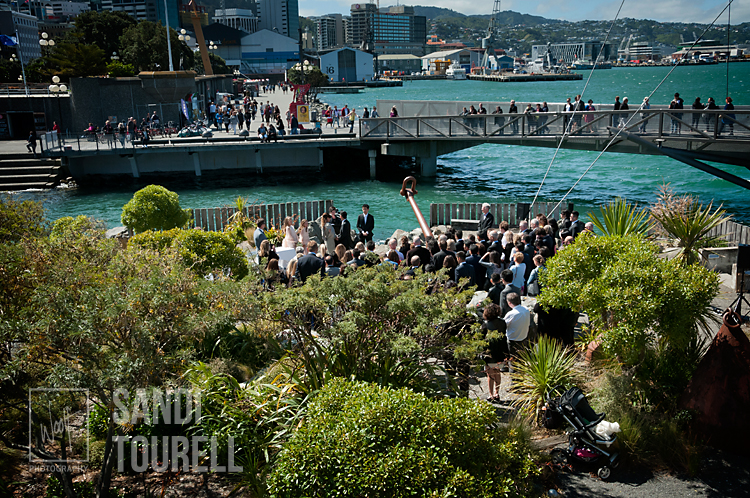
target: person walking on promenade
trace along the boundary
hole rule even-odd
[[[498,116],[494,118],[494,126],[498,129],[497,134],[500,135],[504,135],[504,128],[505,118],[502,116],[503,112],[500,106],[496,106],[496,109],[491,113]]]
[[[641,117],[643,121],[639,127],[639,132],[645,135],[648,122],[649,113],[641,113]],[[650,109],[649,97],[644,97],[642,107],[641,105],[642,110],[646,110]]]
[[[701,113],[699,112],[692,112],[692,126],[696,132],[698,130],[700,121]],[[697,97],[691,107],[694,111],[703,110],[705,106],[700,102],[700,97]]]
[[[717,120],[717,114],[713,113],[706,113],[704,118],[706,126],[706,131],[713,131]],[[705,109],[710,111],[719,109],[714,100],[713,97],[709,97]]]
[[[350,126],[349,133],[353,133],[354,126],[357,115],[354,108],[352,108],[349,113],[347,117],[348,117],[348,121]]]
[[[623,129],[627,123],[628,119],[628,114],[626,113],[620,115],[620,121],[618,126]],[[625,97],[621,105],[620,110],[629,110],[628,99],[629,98]]]
[[[518,114],[518,109],[515,103],[515,100],[511,100],[508,112],[508,114]],[[513,120],[511,123],[511,133],[513,134],[517,134],[518,132],[518,120]]]
[[[613,105],[613,110],[615,111],[619,111],[621,107],[620,97],[616,95],[615,100],[615,101]],[[619,114],[616,113],[612,115],[612,120],[611,125],[616,128],[619,124]]]
[[[725,126],[729,128],[729,135],[733,135],[734,121],[736,117],[734,113],[723,113],[722,116],[720,127],[718,131],[718,135],[722,133]],[[734,106],[731,97],[726,97],[726,104],[724,107],[724,111],[729,111],[734,110]]]
[[[682,113],[673,113],[671,120],[671,134],[681,134],[681,124],[680,120],[682,119],[683,115]],[[679,93],[675,93],[674,98],[671,102],[669,108],[671,110],[678,110],[684,108],[683,101],[680,97]]]
[[[29,136],[27,140],[27,145],[26,145],[28,152],[32,152],[34,157],[36,157],[37,137],[37,136],[34,130],[30,130]]]
[[[378,112],[376,107],[373,107],[370,116],[372,118],[378,118],[379,116]]]

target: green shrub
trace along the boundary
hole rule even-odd
[[[44,215],[44,210],[41,202],[27,201],[18,202],[8,195],[4,195],[0,197],[0,243],[9,243],[17,242],[26,236],[34,237],[43,235],[46,231],[47,227]]]
[[[161,186],[155,185],[149,185],[135,193],[132,199],[124,205],[121,219],[125,226],[132,229],[136,232],[142,232],[150,230],[167,230],[184,227],[190,219],[190,211],[181,209],[178,195]]]
[[[524,496],[529,492],[530,477],[537,471],[529,456],[529,448],[516,429],[499,430],[490,428],[498,419],[491,405],[462,398],[433,400],[408,389],[393,390],[362,382],[358,383],[337,379],[328,384],[310,403],[305,422],[285,446],[269,479],[269,491],[275,497],[387,496],[391,497],[460,496]]]
[[[74,237],[84,234],[88,234],[94,236],[102,236],[104,229],[103,223],[84,215],[80,215],[75,218],[69,216],[57,219],[54,223],[49,237],[56,240],[68,237]]]
[[[174,248],[178,253],[186,266],[190,267],[201,277],[215,271],[222,273],[227,269],[235,280],[239,280],[248,274],[247,260],[243,253],[228,235],[217,232],[210,232],[194,229],[189,230],[173,229],[166,231],[157,231],[142,232],[131,238],[129,243],[137,247],[160,251],[170,247]]]

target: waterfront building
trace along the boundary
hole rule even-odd
[[[684,59],[699,59],[701,55],[708,55],[717,59],[729,57],[732,58],[742,57],[744,51],[736,45],[731,45],[723,44],[716,40],[703,40],[696,42],[684,42],[679,44],[680,49],[670,55],[673,61]]]
[[[153,22],[160,22],[165,26],[168,18],[170,28],[176,28],[179,26],[180,18],[178,10],[178,4],[179,0],[166,0],[166,11],[165,8],[165,0],[101,0],[101,2],[91,3],[91,10],[108,11],[119,11],[126,12],[138,21],[147,20]]]
[[[362,51],[346,47],[341,49],[335,50],[321,56],[320,61],[321,71],[329,76],[332,82],[342,82],[371,81],[373,78],[373,55]]]
[[[249,34],[258,31],[258,19],[250,9],[243,9],[233,8],[231,9],[216,9],[214,13],[213,20],[218,23],[243,31]]]
[[[310,32],[308,27],[302,34],[302,48],[305,50],[312,51],[316,50],[316,39],[314,33]]]
[[[2,47],[3,53],[13,52],[17,49],[22,60],[26,63],[32,59],[41,57],[41,50],[39,42],[39,24],[36,16],[27,13],[23,13],[7,10],[9,11],[0,11],[0,33],[10,36],[14,36],[18,33],[18,46],[12,47]]]
[[[426,32],[426,17],[414,15],[414,7],[406,6],[394,6],[386,10],[378,10],[376,4],[352,4],[350,27],[351,38],[350,43],[364,48],[377,54],[409,54],[420,56],[425,54]]]
[[[392,71],[403,72],[406,74],[410,74],[414,72],[420,72],[422,68],[422,62],[421,58],[411,54],[390,54],[386,55],[382,55],[378,57],[379,71]]]
[[[618,50],[618,60],[631,61],[635,60],[644,61],[660,61],[663,57],[672,51],[664,51],[664,47],[654,46],[648,42],[632,42],[622,50]]]
[[[218,23],[212,23],[203,29],[205,39],[214,41],[218,48],[212,52],[223,58],[230,67],[239,68],[245,75],[283,75],[286,70],[299,61],[299,45],[297,40],[268,30],[260,30],[250,34],[240,30]]]
[[[557,43],[549,45],[551,57],[559,63],[563,63],[570,64],[577,60],[590,61],[595,61],[601,50],[603,58],[599,61],[609,61],[614,55],[613,46],[608,43],[604,44],[600,41],[583,41],[579,42]],[[534,60],[541,58],[547,53],[547,45],[532,45],[531,59]],[[605,49],[602,50],[602,44]]]
[[[441,70],[436,66],[436,61],[447,61],[447,67],[453,63],[457,63],[468,72],[475,66],[479,65],[481,54],[478,52],[472,51],[466,48],[461,49],[435,52],[421,57],[423,71],[437,71]]]
[[[271,31],[298,40],[299,38],[299,11],[298,0],[261,0],[257,2],[257,17],[259,18],[258,29]]]

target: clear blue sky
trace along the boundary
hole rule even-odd
[[[728,2],[716,0],[626,0],[620,16],[641,19],[651,19],[663,22],[691,22],[710,23]],[[547,18],[577,21],[586,19],[595,20],[610,20],[615,16],[621,0],[587,0],[583,2],[552,0],[502,0],[501,9],[542,16]],[[406,5],[428,5],[447,8],[466,14],[490,14],[493,7],[493,0],[420,0],[414,3],[401,2]],[[348,0],[299,0],[300,15],[306,16],[333,13],[348,14],[353,3],[358,3]],[[750,21],[750,0],[735,0],[731,7],[731,23],[735,24]],[[395,1],[383,0],[381,6],[394,5]],[[725,25],[727,21],[726,11],[718,22]]]

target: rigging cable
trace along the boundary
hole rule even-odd
[[[564,140],[568,135],[574,121],[575,114],[578,112],[578,104],[577,104],[569,121],[568,124],[563,131],[560,141],[556,148],[552,158],[544,175],[539,187],[529,208],[529,212],[533,214],[533,207],[536,201],[553,164]],[[593,66],[582,91],[579,102],[583,102],[583,97],[589,84],[591,78],[602,55],[611,32],[624,4],[625,0],[622,0],[617,12],[608,30]]]
[[[591,164],[584,172],[558,203],[549,213],[553,213],[562,203],[584,177],[589,172],[599,159],[615,141],[619,136],[627,127],[632,120],[643,108],[644,103],[642,102],[637,111],[632,114],[625,124],[618,128],[617,132],[598,155]],[[722,14],[730,7],[733,0],[729,0],[728,4],[722,10],[706,28],[685,53],[686,55],[690,54],[692,50],[695,46],[715,23]],[[679,65],[683,58],[681,58],[677,63],[673,65],[671,69],[648,96],[649,100],[659,88]]]
[[[726,66],[726,96],[724,97],[729,97],[729,62],[731,49],[730,48],[730,41],[731,19],[731,2],[730,2],[728,11],[727,32],[727,43]]]

